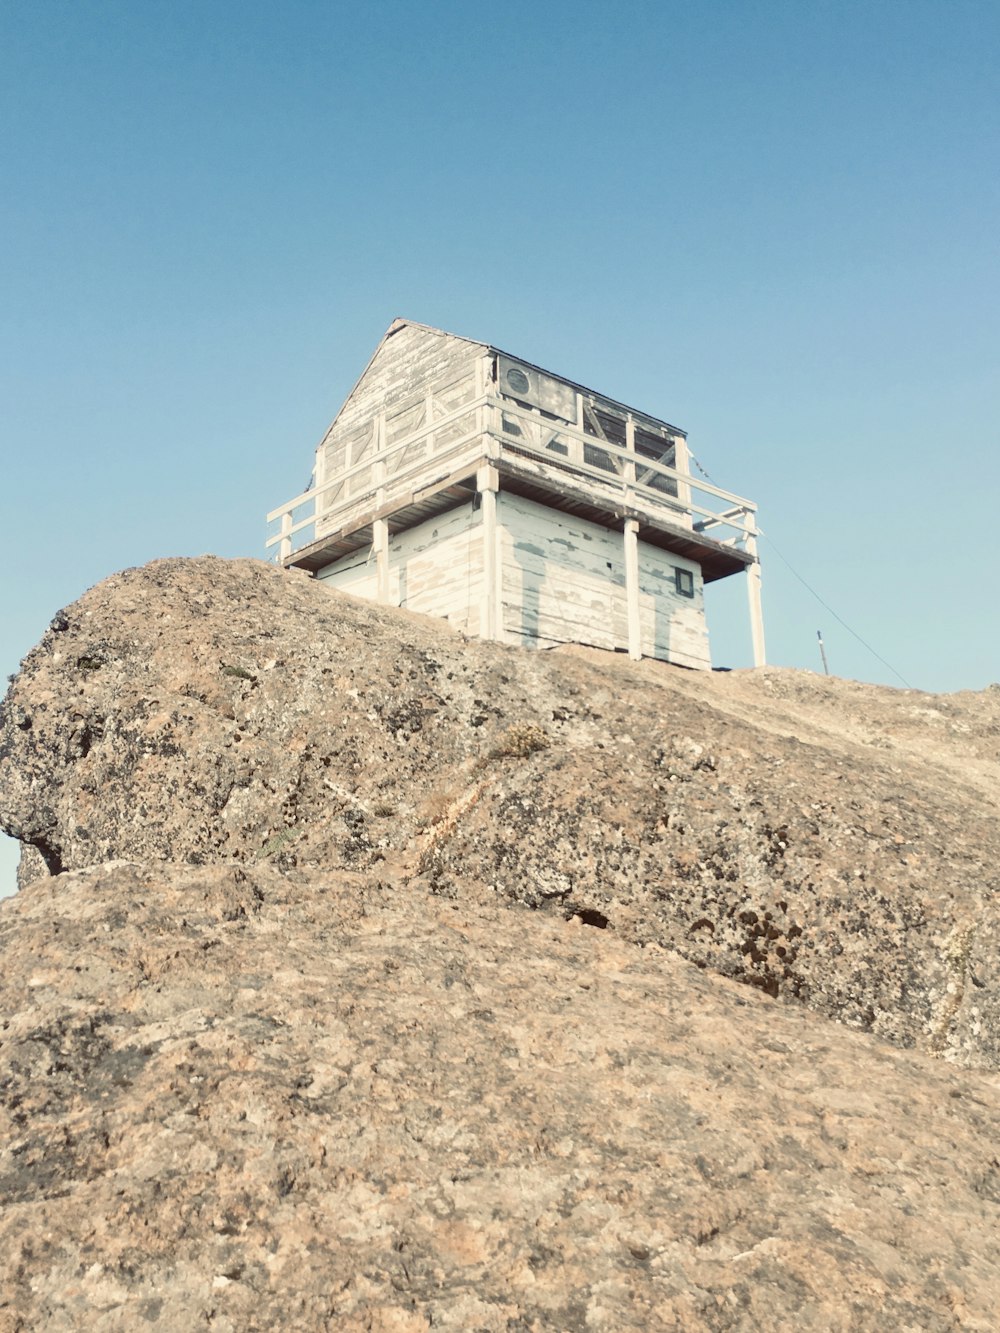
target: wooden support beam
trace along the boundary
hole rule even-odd
[[[480,613],[480,638],[495,641],[499,636],[499,563],[497,516],[497,494],[499,487],[499,476],[496,468],[490,465],[483,465],[477,470],[476,481],[482,519],[483,561],[483,583]]]
[[[751,511],[747,516],[747,537],[744,549],[753,557],[753,562],[747,566],[747,585],[754,667],[766,666],[766,658],[761,593],[761,568],[758,554],[755,516]]]
[[[624,461],[622,471],[625,487],[625,503],[630,506],[634,503],[634,488],[637,478],[635,456],[635,427],[633,419],[630,413],[626,416],[626,448],[632,457]]]
[[[731,508],[714,516],[692,523],[692,529],[696,532],[703,532],[714,526],[728,524],[734,519],[746,514],[749,506],[744,505]]]
[[[376,559],[376,570],[377,600],[386,605],[389,601],[389,528],[387,519],[381,518],[373,520],[372,529],[372,546]]]
[[[627,608],[628,654],[631,660],[640,660],[642,656],[641,647],[638,548],[638,521],[634,519],[626,519],[624,525],[624,554]]]
[[[692,503],[692,494],[690,481],[679,479],[690,477],[690,451],[685,436],[677,436],[674,440],[674,470],[679,474],[677,498],[684,509],[690,511]]]

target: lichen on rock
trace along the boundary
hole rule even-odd
[[[11,686],[0,714],[0,824],[27,847],[23,878],[120,860],[366,871],[403,884],[418,875],[443,895],[600,918],[626,941],[666,946],[694,963],[893,1041],[977,1065],[1000,1063],[1000,963],[996,947],[1000,844],[996,798],[1000,707],[995,690],[943,698],[778,670],[705,674],[583,650],[537,653],[466,640],[434,621],[338,595],[305,578],[254,561],[164,560],[114,576],[60,613]],[[947,944],[971,920],[979,925],[961,982]]]
[[[1000,1299],[996,1080],[1000,1058],[997,787],[1000,690],[941,698],[772,669],[712,676],[575,648],[545,654],[461,639],[438,622],[353,600],[255,561],[167,560],[114,576],[57,614],[0,705],[0,825],[23,842],[21,892],[0,906],[0,1329],[163,1329],[548,1330],[993,1328]]]

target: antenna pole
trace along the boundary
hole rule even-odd
[[[822,634],[820,630],[817,630],[817,637],[825,675],[829,676],[829,671]]]

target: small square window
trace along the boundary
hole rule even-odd
[[[694,576],[692,572],[681,568],[675,567],[675,589],[678,594],[685,597],[693,598],[695,594],[694,585]]]

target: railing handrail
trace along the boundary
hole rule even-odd
[[[756,505],[745,498],[706,481],[702,481],[687,472],[682,472],[601,438],[587,434],[574,425],[551,422],[528,411],[507,400],[487,395],[488,405],[500,408],[505,413],[551,429],[554,435],[567,435],[592,447],[596,447],[644,469],[650,469],[669,478],[749,510],[756,510]]]
[[[488,398],[484,395],[470,402],[397,442],[390,447],[365,458],[316,487],[302,493],[267,514],[266,521],[270,522],[279,518],[286,512],[349,480],[354,475],[376,462],[384,463],[401,451],[412,446],[487,403]]]
[[[410,467],[376,483],[362,495],[353,497],[338,509],[312,514],[268,538],[265,542],[265,549],[272,547],[320,519],[331,519],[354,508],[359,508],[379,490],[384,488],[388,493],[386,499],[391,500],[399,482],[409,481],[416,475],[426,472],[428,460],[420,458]],[[478,425],[474,430],[449,443],[448,448],[434,455],[434,462],[445,461],[462,451],[472,441],[480,441],[483,437]],[[273,512],[273,518],[283,517],[299,504],[313,500],[322,493],[322,488],[305,494],[299,500]],[[383,460],[385,455],[379,454],[378,459]],[[413,443],[409,437],[406,443]],[[470,451],[471,458],[475,451]]]
[[[639,498],[653,500],[658,506],[706,516],[741,532],[751,531],[749,523],[739,521],[735,515],[724,518],[712,511],[690,500],[667,500],[662,492],[641,482],[575,460],[567,461],[553,455],[543,447],[520,441],[516,442],[491,434],[505,450],[526,453],[564,473],[578,473],[591,480],[605,485],[626,501],[630,495]],[[736,508],[737,514],[751,515],[756,508],[749,502]]]
[[[629,496],[652,501],[655,505],[702,516],[745,536],[754,533],[756,505],[745,498],[597,436],[590,435],[571,423],[551,421],[492,393],[482,394],[394,443],[391,447],[374,452],[312,489],[305,491],[267,514],[267,523],[282,519],[282,530],[265,540],[265,549],[290,541],[293,535],[322,519],[332,521],[362,506],[382,489],[390,500],[399,483],[458,453],[473,440],[482,440],[487,448],[491,442],[502,452],[522,453],[544,463],[557,472],[576,474],[614,491],[627,503]],[[492,428],[490,418],[493,412],[523,420],[539,431],[550,430],[552,438],[596,449],[630,466],[630,472],[606,470],[560,454],[523,436],[516,440],[502,431]],[[386,465],[394,458],[465,417],[475,415],[475,427],[429,458],[416,458],[412,466],[386,476]],[[380,475],[360,494],[320,514],[316,500],[378,464]],[[636,476],[639,471],[675,482],[682,498],[671,504],[662,491]],[[735,505],[736,512],[725,517],[690,499],[692,490]],[[285,522],[298,507],[313,502],[313,514],[292,524]],[[378,432],[372,422],[373,444]]]

